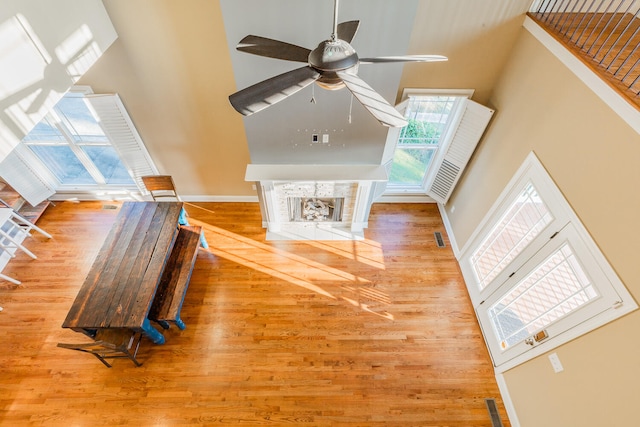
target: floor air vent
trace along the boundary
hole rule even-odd
[[[492,427],[503,427],[497,407],[495,399],[485,399],[485,400],[492,424]]]
[[[439,232],[435,232],[434,234],[436,242],[438,247],[442,248],[446,247],[446,246],[441,233]]]

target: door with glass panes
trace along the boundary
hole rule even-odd
[[[512,189],[496,213],[492,226],[482,233],[464,258],[462,266],[466,278],[472,277],[474,283],[468,284],[475,308],[495,365],[498,366],[564,333],[573,327],[615,306],[620,297],[610,283],[610,279],[604,272],[584,236],[571,221],[567,211],[555,201],[555,197],[546,184],[525,176]]]

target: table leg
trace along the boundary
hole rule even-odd
[[[152,326],[148,318],[145,318],[142,326],[142,330],[145,335],[149,338],[156,344],[164,344],[165,340],[164,336],[156,329]]]
[[[186,326],[179,316],[176,317],[175,322],[179,329],[182,330],[186,329]]]

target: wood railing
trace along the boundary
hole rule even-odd
[[[528,15],[579,58],[640,111],[640,0],[545,0],[537,3]]]

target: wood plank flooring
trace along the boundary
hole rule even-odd
[[[496,398],[504,426],[509,425],[497,388],[491,363],[436,206],[421,204],[374,204],[365,241],[266,241],[257,203],[204,203],[186,206],[191,224],[202,226],[211,248],[200,250],[181,314],[188,328],[165,330],[166,344],[157,346],[144,338],[138,355],[144,366],[137,368],[128,360],[116,360],[110,370],[90,355],[56,347],[57,342],[85,342],[86,337],[60,327],[118,211],[118,203],[64,202],[49,207],[37,223],[55,237],[49,241],[36,234],[25,243],[39,258],[34,261],[20,253],[5,271],[23,282],[22,287],[0,281],[0,343],[0,425],[92,426],[107,425],[165,426],[256,425],[361,426],[492,426],[484,398]],[[442,231],[447,248],[437,248],[433,232]]]

